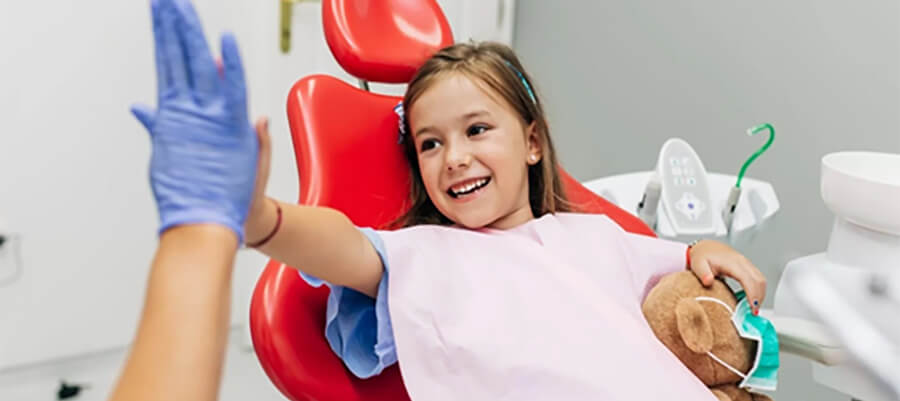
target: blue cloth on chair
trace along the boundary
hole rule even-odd
[[[327,303],[325,336],[333,351],[341,358],[348,369],[359,378],[367,378],[377,375],[387,367],[397,362],[397,358],[391,322],[388,309],[388,264],[385,247],[381,237],[376,231],[368,228],[360,228],[362,232],[372,244],[381,260],[384,267],[384,273],[379,285],[375,299],[350,288],[332,285],[300,271],[301,277],[312,286],[319,287],[325,283],[331,290]]]

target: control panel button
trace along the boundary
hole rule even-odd
[[[685,192],[676,204],[676,209],[683,214],[690,220],[697,220],[702,212],[706,209],[706,204],[690,192]]]

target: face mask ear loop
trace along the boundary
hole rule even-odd
[[[711,352],[707,352],[708,357],[709,356],[721,365],[725,367],[742,378],[742,379],[746,379],[746,375],[733,367],[716,356]]]
[[[706,354],[721,365],[725,367],[745,380],[746,375],[733,367],[719,358],[711,352],[707,351]],[[710,297],[700,296],[693,299],[700,301],[707,301],[716,303],[722,306],[729,311],[729,315],[733,315],[734,313],[733,309],[728,305],[722,301],[718,299]]]
[[[695,300],[702,301],[708,301],[718,303],[729,311],[729,315],[733,315],[734,313],[733,309],[728,305],[722,301],[718,299],[710,297],[703,296],[699,296],[694,298]]]

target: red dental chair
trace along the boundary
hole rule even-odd
[[[331,76],[314,75],[300,79],[290,91],[287,109],[298,167],[300,186],[299,203],[332,207],[345,213],[357,226],[382,228],[402,213],[409,187],[408,166],[398,142],[398,123],[393,108],[401,98],[366,92]],[[264,370],[279,390],[293,401],[383,401],[408,400],[397,365],[392,366],[374,378],[361,381],[351,374],[329,347],[324,336],[325,312],[328,288],[312,288],[302,280],[295,269],[271,259],[262,274],[253,294],[250,315],[250,327],[255,351]],[[326,40],[333,54],[344,69],[361,80],[388,83],[405,83],[431,54],[453,42],[448,23],[435,0],[322,0],[322,14]],[[561,171],[568,197],[581,212],[605,213],[627,230],[653,236],[653,232],[637,218],[587,190],[565,172]]]

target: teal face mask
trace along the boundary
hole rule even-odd
[[[778,351],[779,347],[776,331],[770,321],[760,316],[754,316],[745,294],[743,291],[736,294],[738,302],[734,310],[720,300],[708,297],[697,297],[696,300],[712,301],[724,306],[732,316],[731,320],[741,338],[757,342],[757,350],[754,361],[750,369],[746,374],[736,369],[710,352],[706,352],[710,357],[744,379],[738,387],[759,391],[763,390],[775,391],[777,383],[777,371],[780,364]]]

